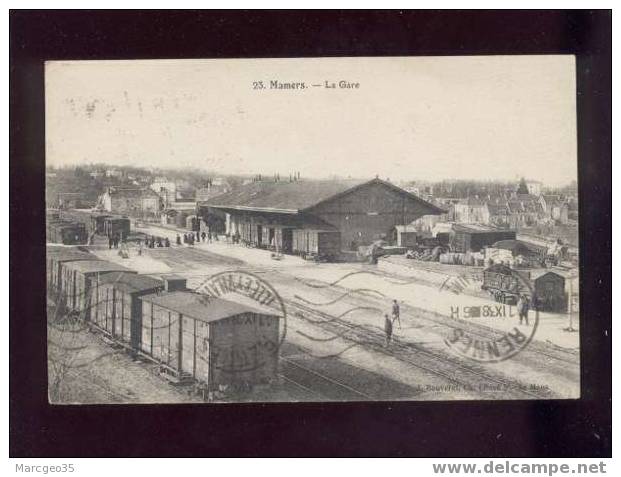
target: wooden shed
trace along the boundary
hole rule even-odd
[[[142,302],[139,297],[161,291],[164,287],[164,281],[148,276],[122,272],[113,272],[98,275],[90,278],[91,304],[91,321],[108,335],[129,345],[136,350],[140,349],[140,342],[142,335]]]
[[[464,253],[469,251],[478,252],[485,247],[500,241],[509,240],[515,240],[517,233],[513,230],[503,229],[491,226],[476,224],[453,224],[450,239],[450,246],[452,252]]]
[[[137,273],[122,266],[103,260],[82,260],[65,262],[61,264],[61,286],[65,305],[69,311],[80,313],[84,312],[84,319],[90,320],[90,301],[91,297],[90,288],[92,278],[98,276],[113,272],[118,272]]]
[[[241,297],[235,302],[187,291],[177,291],[143,296],[142,321],[143,335],[141,345],[142,351],[157,361],[177,379],[193,379],[206,384],[211,389],[219,385],[240,384],[255,384],[267,382],[276,376],[278,365],[279,331],[279,317],[271,309],[265,308],[252,300]]]

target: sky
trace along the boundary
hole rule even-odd
[[[160,168],[192,167],[224,174],[288,174],[298,170],[302,177],[350,176],[360,178],[380,177],[395,180],[437,180],[450,179],[513,180],[523,177],[550,185],[563,185],[577,178],[575,79],[575,57],[567,55],[494,56],[274,59],[109,61],[67,61],[46,63],[46,164],[60,166],[100,163]],[[270,89],[270,81],[305,83],[306,89]],[[359,88],[338,88],[339,80],[359,84]],[[336,83],[336,88],[324,88],[325,82]],[[254,88],[262,80],[265,89]]]

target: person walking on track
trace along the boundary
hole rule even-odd
[[[401,329],[400,314],[400,307],[396,299],[393,300],[392,308],[392,312],[393,324],[396,320],[397,321],[399,325],[399,329]]]
[[[388,314],[383,315],[385,319],[384,323],[385,339],[385,347],[389,346],[391,341],[393,328],[393,323]]]

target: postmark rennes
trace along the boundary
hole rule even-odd
[[[278,353],[286,335],[286,308],[283,300],[271,284],[254,273],[237,270],[231,270],[217,273],[208,277],[199,284],[195,291],[205,297],[204,303],[208,308],[216,299],[223,299],[235,303],[241,301],[249,304],[250,309],[257,309],[258,315],[250,313],[219,322],[217,326],[218,332],[227,337],[211,350],[210,357],[215,368],[226,373],[239,373],[252,372],[264,367],[269,360],[265,359]],[[234,331],[240,329],[240,324],[253,330],[253,339],[245,340],[244,334]],[[260,313],[267,310],[270,314],[278,316],[278,329],[274,329],[274,321],[266,319]]]
[[[490,302],[481,302],[481,298],[475,303],[470,303],[465,292],[468,288],[476,287],[480,288],[483,282],[482,278],[476,274],[448,278],[439,288],[451,292],[461,298],[451,303],[447,314],[455,322],[444,341],[449,348],[456,353],[474,361],[491,363],[498,362],[511,358],[527,347],[535,335],[539,322],[539,312],[535,309],[528,312],[529,320],[522,323],[517,306],[513,304],[494,302],[490,293]],[[516,298],[520,295],[528,297],[531,303],[534,293],[531,283],[519,273],[515,272],[510,276],[501,278],[506,282],[511,281]]]

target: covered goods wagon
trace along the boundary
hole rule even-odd
[[[533,280],[534,292],[534,306],[539,310],[553,312],[563,312],[567,311],[568,300],[568,296],[565,290],[566,282],[565,277],[552,271],[548,271],[539,275]]]
[[[61,264],[65,262],[84,260],[97,260],[96,256],[90,253],[73,247],[57,246],[46,246],[46,270],[48,290],[48,296],[53,297],[55,300],[61,290]]]
[[[130,223],[130,219],[127,217],[111,216],[103,218],[103,235],[108,237],[112,237],[117,236],[123,239],[129,236],[131,227]]]
[[[142,351],[158,362],[177,379],[192,379],[206,384],[211,389],[220,385],[253,384],[265,383],[276,376],[278,365],[279,333],[279,315],[249,299],[237,296],[235,302],[187,291],[176,291],[142,296]]]
[[[142,335],[142,302],[139,298],[143,295],[157,293],[163,289],[164,285],[161,280],[148,276],[122,272],[111,272],[90,277],[91,307],[91,322],[110,336],[129,345],[137,351],[140,347],[140,342]]]
[[[309,255],[316,255],[322,257],[331,258],[338,257],[340,253],[340,244],[341,246],[340,233],[337,231],[327,231],[303,229],[293,229],[292,238],[292,244],[293,252],[304,256]]]
[[[69,312],[84,313],[84,319],[89,320],[90,318],[91,297],[90,288],[92,278],[113,272],[137,273],[122,266],[103,260],[81,260],[65,262],[61,264],[61,285],[62,293],[65,305]]]

